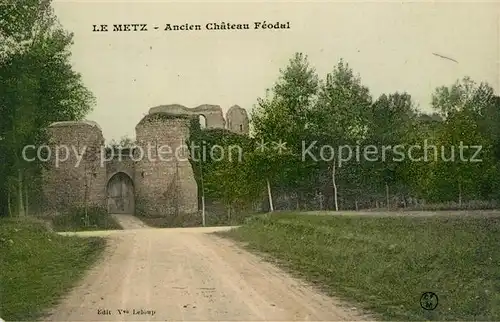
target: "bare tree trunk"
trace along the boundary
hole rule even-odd
[[[29,210],[28,189],[28,185],[26,185],[24,186],[25,190],[25,211],[27,217],[29,214]]]
[[[89,181],[88,194],[87,199],[89,203],[90,200],[91,202],[90,197],[92,189],[93,177],[93,172],[92,172],[89,177]],[[86,209],[87,215],[87,226],[90,226],[90,218],[88,214],[88,203],[87,204],[87,211]],[[123,190],[123,187],[122,188]]]
[[[462,205],[462,187],[460,182],[458,183],[459,195],[459,207],[463,206]]]
[[[269,179],[266,180],[267,183],[268,197],[270,209],[270,212],[273,212],[274,210],[272,194]]]
[[[333,159],[332,168],[332,183],[333,187],[334,199],[335,211],[338,211],[338,197],[336,181],[336,168],[335,159]]]
[[[359,201],[355,200],[355,210],[358,211],[359,210],[358,206],[358,202]]]
[[[204,192],[202,192],[202,198],[201,196],[202,206],[202,225],[204,226],[206,225],[205,214],[205,199]]]
[[[18,169],[18,208],[19,206],[18,212],[19,216],[25,216],[24,206],[23,197],[23,192],[24,194],[23,187],[23,178],[21,169]]]
[[[87,203],[88,205],[88,180],[86,172],[85,175],[85,186],[84,205],[84,223],[85,227],[88,227],[88,208]]]
[[[11,217],[12,217],[13,213],[12,213],[11,196],[10,186],[9,185],[7,191],[8,194],[7,198],[8,206],[8,216]]]
[[[386,181],[385,185],[386,191],[386,204],[388,211],[390,208],[389,193],[389,187]]]

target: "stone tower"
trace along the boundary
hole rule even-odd
[[[231,131],[236,133],[243,134],[249,134],[249,119],[246,110],[237,105],[234,105],[227,111],[226,116],[226,128]]]
[[[196,213],[198,208],[197,184],[195,180],[193,170],[189,161],[189,150],[185,143],[189,137],[189,132],[192,116],[184,114],[176,114],[158,111],[151,111],[136,125],[136,142],[137,146],[134,152],[135,169],[136,205],[148,214],[158,216],[167,216],[179,213]]]
[[[51,152],[46,157],[48,164],[48,168],[44,173],[44,187],[45,207],[47,212],[51,213],[63,211],[74,206],[82,206],[87,200],[87,205],[106,206],[106,195],[105,191],[106,179],[106,169],[101,160],[101,149],[104,144],[104,140],[101,129],[95,122],[87,121],[67,121],[52,123],[48,129],[51,139],[48,145]]]

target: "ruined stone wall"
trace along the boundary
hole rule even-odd
[[[234,105],[227,111],[226,116],[226,128],[231,131],[242,134],[249,134],[249,119],[246,110],[236,105]]]
[[[49,145],[51,152],[48,161],[48,169],[44,171],[44,197],[45,201],[44,210],[49,213],[62,212],[73,206],[80,206],[84,204],[86,196],[89,205],[105,206],[106,202],[105,192],[106,178],[106,168],[101,165],[101,148],[105,142],[100,128],[95,123],[83,122],[58,122],[51,125],[48,130],[51,136]],[[56,149],[60,150],[58,163],[55,154]]]
[[[225,121],[221,107],[218,105],[211,105],[205,104],[199,106],[192,109],[193,113],[199,115],[203,115],[206,120],[206,128],[225,128]]]
[[[189,136],[189,131],[191,116],[183,115],[173,115],[166,113],[159,112],[146,115],[136,127],[136,143],[138,147],[135,151],[134,159],[138,160],[135,165],[136,201],[136,205],[141,207],[142,211],[152,216],[167,216],[177,213],[195,213],[198,209],[197,186],[194,175],[187,153],[175,153],[180,150],[179,146],[184,145]],[[143,158],[139,156],[143,151]]]
[[[154,107],[149,110],[149,114],[162,113],[166,113],[174,115],[183,115],[198,116],[202,115],[206,121],[206,128],[225,128],[225,122],[222,110],[220,106],[218,105],[203,104],[194,108],[189,108],[182,105],[176,104],[171,104],[169,105],[162,105]]]
[[[50,145],[52,154],[48,161],[50,167],[43,173],[44,187],[45,211],[50,213],[63,212],[68,208],[84,204],[86,192],[89,205],[105,206],[109,204],[107,186],[113,175],[122,172],[129,176],[133,186],[129,189],[135,196],[129,203],[141,208],[141,212],[153,216],[168,216],[177,213],[193,213],[198,211],[197,185],[189,158],[189,151],[176,155],[176,149],[188,140],[191,120],[201,115],[205,116],[207,128],[225,128],[237,133],[248,135],[249,129],[249,120],[245,109],[235,105],[229,109],[224,120],[221,106],[204,104],[194,108],[174,104],[154,107],[136,126],[136,142],[139,148],[135,149],[131,160],[129,151],[121,158],[105,159],[104,140],[100,127],[94,122],[85,121],[77,122],[56,122],[49,127],[51,138]],[[66,146],[69,152],[67,159],[56,164],[54,152],[58,146]],[[78,157],[85,151],[85,156],[78,162]],[[124,189],[115,188],[115,194]],[[156,149],[163,146],[163,151]],[[143,156],[138,155],[142,150]]]
[[[226,113],[226,119],[223,115],[222,108],[218,105],[204,104],[193,108],[189,108],[178,104],[171,104],[169,105],[162,105],[154,107],[149,110],[149,114],[162,113],[168,113],[174,115],[181,115],[204,116],[206,123],[206,128],[224,128],[237,133],[248,135],[249,131],[249,118],[246,110],[236,105],[232,106]]]

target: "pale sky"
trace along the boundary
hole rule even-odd
[[[478,82],[486,81],[500,94],[500,2],[441,3],[431,2],[283,2],[186,2],[162,1],[72,1],[54,0],[53,6],[60,21],[67,30],[74,32],[73,61],[75,70],[81,73],[85,84],[97,97],[97,105],[88,118],[99,123],[107,140],[128,136],[135,137],[135,126],[150,108],[159,105],[176,103],[191,107],[206,104],[220,105],[224,112],[235,103],[249,111],[279,77],[279,68],[284,68],[295,52],[305,52],[321,78],[331,71],[341,57],[348,62],[376,98],[382,93],[408,91],[421,108],[428,111],[432,92],[440,85],[450,85],[466,75]],[[206,24],[210,22],[251,23],[264,20],[270,22],[290,22],[291,29],[284,30],[196,31],[163,31],[165,24]],[[148,24],[148,32],[92,32],[92,24],[115,24],[134,24]],[[431,54],[436,53],[455,59],[458,63]]]

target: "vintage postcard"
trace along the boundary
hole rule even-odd
[[[448,1],[260,1],[0,0],[0,243],[3,262],[0,303],[0,321],[247,321],[500,320],[500,2]]]

